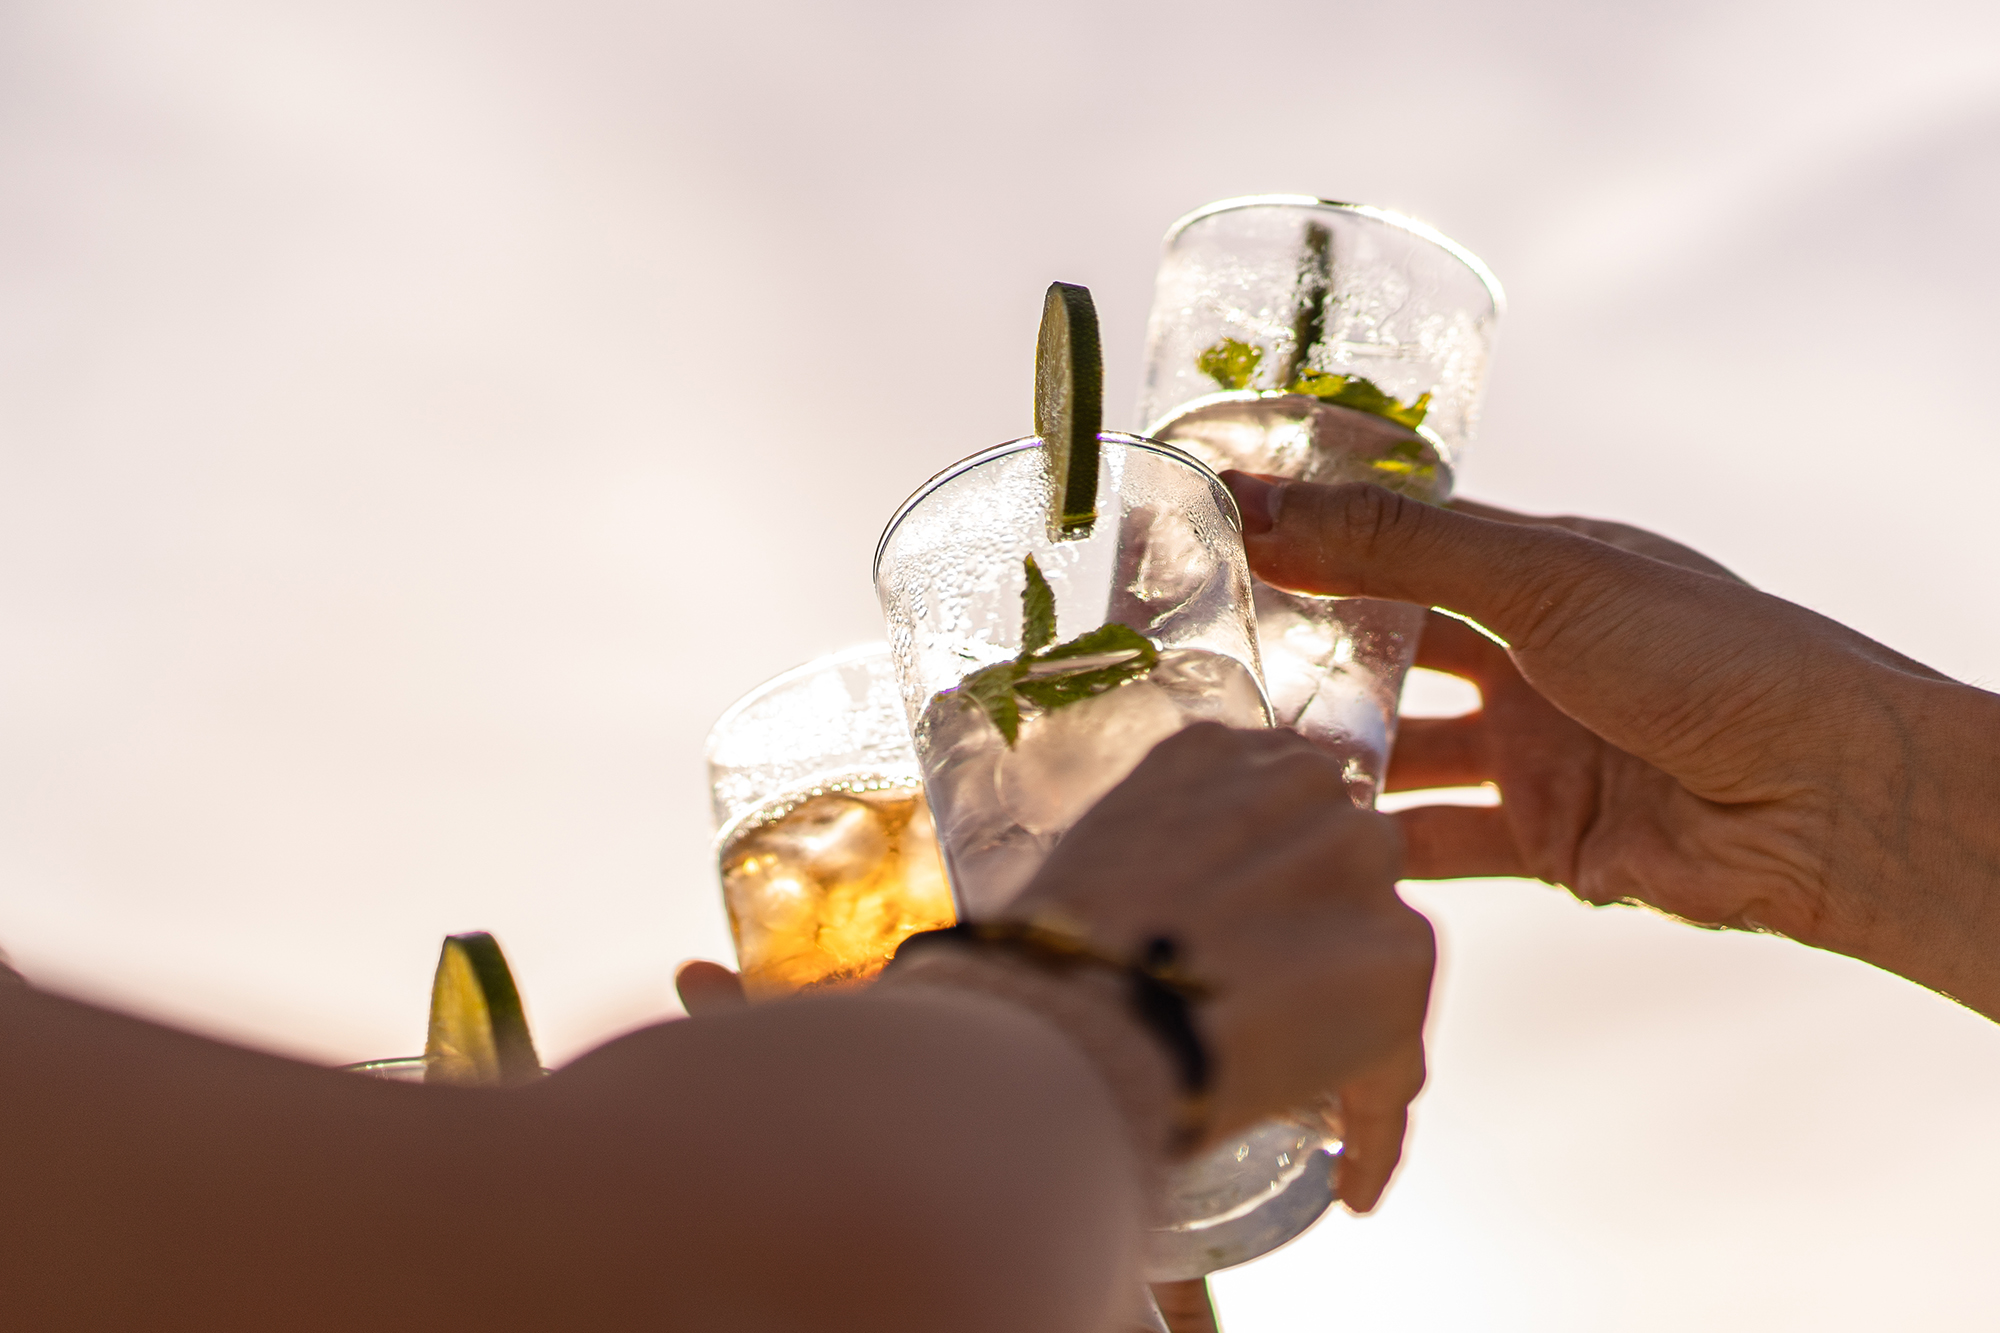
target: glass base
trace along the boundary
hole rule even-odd
[[[1340,1144],[1316,1125],[1289,1119],[1266,1122],[1179,1167],[1170,1177],[1166,1205],[1169,1215],[1183,1220],[1147,1233],[1144,1274],[1149,1283],[1193,1279],[1249,1261],[1274,1250],[1306,1231],[1338,1198],[1333,1169]]]

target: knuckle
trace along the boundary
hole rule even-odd
[[[1134,777],[1143,772],[1149,777],[1160,778],[1166,777],[1195,778],[1214,771],[1218,764],[1225,762],[1231,748],[1231,737],[1227,728],[1218,723],[1202,721],[1190,725],[1158,742],[1134,771]]]
[[[1155,750],[1171,753],[1188,752],[1223,751],[1230,747],[1231,731],[1219,722],[1201,720],[1190,724],[1159,743]]]
[[[1267,762],[1264,766],[1268,773],[1289,783],[1304,785],[1330,784],[1339,785],[1343,783],[1340,767],[1293,732],[1273,732]]]
[[[1308,575],[1319,585],[1316,590],[1366,594],[1367,570],[1375,567],[1399,536],[1411,503],[1379,487],[1355,483],[1335,485],[1293,482],[1286,484],[1280,525],[1290,533],[1291,560],[1297,563],[1296,573]]]
[[[1407,946],[1428,976],[1434,968],[1437,956],[1437,941],[1435,928],[1429,920],[1420,913],[1405,906],[1403,910],[1404,922],[1402,927]]]
[[[1348,484],[1330,488],[1325,497],[1332,521],[1323,528],[1337,534],[1341,543],[1360,557],[1363,565],[1373,567],[1401,537],[1412,502],[1380,487],[1361,484]]]
[[[1428,1067],[1420,1044],[1414,1053],[1414,1058],[1407,1067],[1401,1089],[1402,1101],[1406,1104],[1414,1100],[1422,1091],[1428,1080]]]

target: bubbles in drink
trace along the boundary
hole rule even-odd
[[[1371,804],[1379,789],[1393,740],[1400,685],[1413,659],[1425,608],[1375,599],[1323,597],[1288,593],[1259,582],[1253,592],[1266,681],[1276,724],[1297,729],[1320,748],[1342,759],[1358,804]],[[1214,467],[1286,476],[1322,484],[1371,483],[1424,502],[1441,503],[1451,494],[1452,471],[1430,437],[1387,418],[1303,395],[1245,392],[1200,400],[1154,429],[1153,434],[1187,449]]]
[[[1158,742],[1197,721],[1210,720],[1242,728],[1268,725],[1262,695],[1249,669],[1232,657],[1197,649],[1166,649],[1151,673],[1095,697],[1049,711],[1023,707],[1017,743],[1010,748],[984,712],[952,690],[935,696],[918,722],[915,738],[961,906],[970,918],[989,914],[1019,894],[1066,830],[1106,793],[1126,777]]]
[[[899,944],[912,933],[951,925],[955,918],[930,815],[921,791],[906,780],[861,777],[825,784],[770,803],[744,820],[727,840],[718,858],[745,991],[754,998],[864,982],[880,971]]]
[[[1041,717],[1031,734],[1024,729],[1023,742],[997,756],[995,774],[999,803],[1006,815],[1030,833],[1053,836],[1068,828],[1132,767],[1126,756],[1143,754],[1184,725],[1181,712],[1160,686],[1148,680],[1139,681]]]

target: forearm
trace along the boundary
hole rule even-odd
[[[1829,898],[1838,906],[1828,914],[1826,938],[1809,941],[1859,957],[1952,997],[2000,1021],[2000,696],[1952,681],[1894,673],[1873,680],[1881,722],[1879,739],[1864,752],[1850,754],[1847,788],[1856,794],[1836,819],[1838,853],[1829,859]]]
[[[653,1271],[692,1329],[1095,1330],[1138,1291],[1139,1171],[1123,1125],[1097,1073],[1062,1035],[1008,1004],[972,995],[930,993],[792,1001],[652,1028],[604,1048],[551,1080],[563,1116],[609,1129],[620,1149],[590,1156],[630,1182],[639,1171],[655,1173],[633,1196],[661,1199],[669,1246],[638,1245],[628,1262]],[[594,1189],[565,1170],[561,1210],[588,1209]]]
[[[50,997],[0,997],[0,1287],[23,1326],[53,1329],[518,1329],[580,1326],[744,1329],[1093,1328],[1132,1278],[1137,1202],[1123,1132],[1096,1076],[1062,1038],[1031,1019],[980,1000],[838,1000],[785,1006],[637,1032],[531,1089],[493,1092],[386,1085],[245,1052]]]

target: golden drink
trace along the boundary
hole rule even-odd
[[[721,846],[719,866],[745,992],[753,999],[864,982],[876,976],[908,935],[953,924],[956,915],[923,791],[905,778],[859,777],[822,784],[771,802],[744,818]]]

